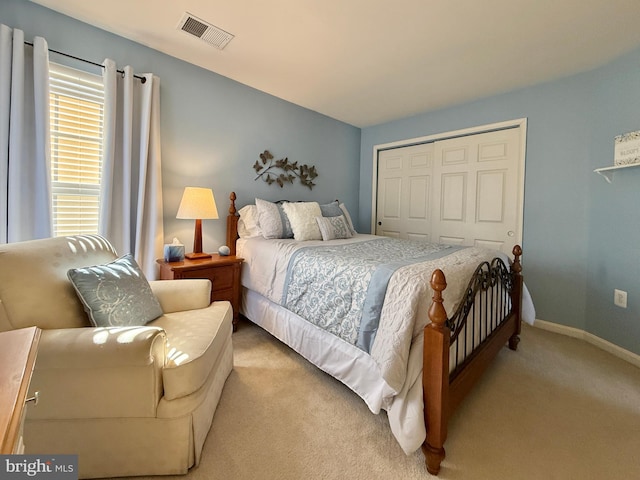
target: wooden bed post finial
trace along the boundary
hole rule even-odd
[[[520,258],[522,254],[522,249],[520,245],[515,245],[513,248],[512,252],[514,256],[514,258],[511,269],[517,274],[520,274],[522,270],[521,261],[520,263]]]
[[[442,327],[447,319],[447,315],[443,305],[442,291],[446,289],[447,285],[444,274],[441,269],[436,269],[432,274],[430,282],[430,285],[434,292],[432,299],[433,301],[428,313],[432,324],[437,327]]]
[[[235,192],[231,192],[229,197],[230,201],[229,214],[231,215],[235,215],[237,211],[235,205],[236,196]]]
[[[442,293],[447,287],[444,273],[438,268],[433,273],[430,281],[430,285],[434,292],[428,314],[431,321],[424,329],[423,374],[423,392],[425,424],[427,435],[421,449],[425,455],[427,471],[433,475],[437,475],[440,469],[440,465],[445,456],[444,444],[447,434],[449,388],[449,359],[450,331],[446,323],[448,318],[443,303]]]
[[[235,192],[231,192],[229,196],[230,202],[227,219],[227,226],[226,237],[227,245],[230,250],[230,255],[235,256],[236,254],[236,242],[238,238],[237,228],[238,222],[238,216],[235,204],[236,196]]]

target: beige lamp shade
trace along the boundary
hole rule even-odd
[[[218,219],[218,213],[212,190],[208,188],[194,187],[185,187],[181,202],[177,213],[176,218],[181,219]]]
[[[194,246],[193,252],[185,255],[186,258],[193,260],[210,258],[212,255],[202,252],[202,219],[219,219],[218,214],[212,190],[208,188],[194,187],[185,187],[182,199],[177,213],[176,218],[181,219],[195,219]]]

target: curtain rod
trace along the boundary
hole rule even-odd
[[[104,65],[88,60],[81,58],[62,52],[54,50],[49,48],[49,51],[69,58],[87,63],[99,67],[104,68]],[[140,79],[143,84],[146,82],[146,77],[137,75],[134,74],[134,77]],[[33,43],[26,41],[24,41],[25,44],[33,47]],[[117,70],[117,73],[124,74],[124,70]]]

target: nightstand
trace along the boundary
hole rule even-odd
[[[156,260],[160,267],[160,280],[175,279],[208,279],[212,281],[211,301],[227,300],[231,303],[233,310],[233,330],[236,330],[239,317],[240,295],[240,276],[243,259],[235,256],[221,256],[214,253],[211,258],[190,260],[186,259],[180,262],[166,262],[162,259]]]

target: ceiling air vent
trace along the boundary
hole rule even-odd
[[[196,37],[221,50],[235,37],[235,36],[221,29],[198,18],[187,12],[186,11],[177,27],[179,29]]]

